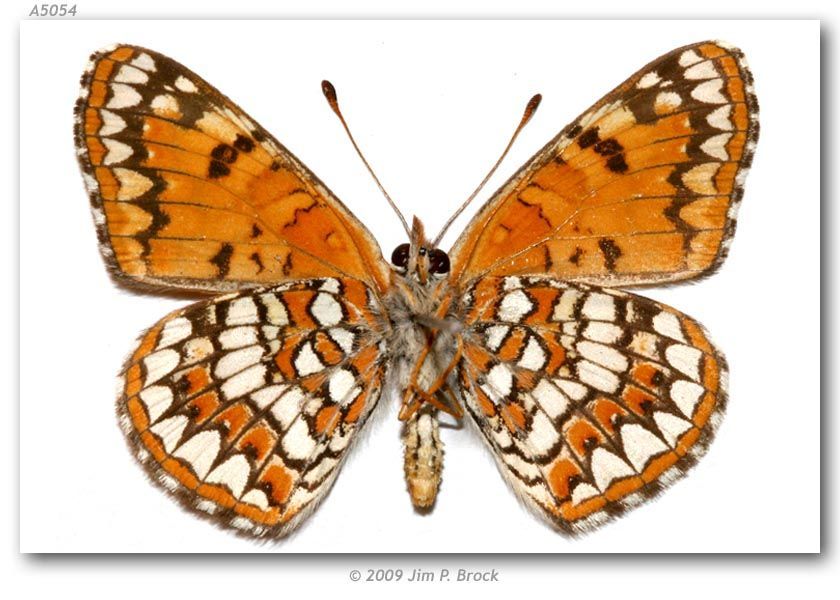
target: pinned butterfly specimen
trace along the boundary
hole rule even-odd
[[[586,531],[655,495],[687,471],[707,449],[726,403],[726,361],[697,322],[677,310],[618,288],[701,278],[720,267],[732,239],[744,180],[758,137],[757,104],[741,51],[720,43],[705,42],[679,48],[650,63],[564,128],[490,198],[447,253],[438,247],[444,231],[430,240],[418,218],[410,226],[400,214],[408,239],[386,260],[366,227],[290,152],[220,92],[175,61],[140,47],[119,46],[95,54],[83,78],[75,128],[78,153],[105,262],[118,280],[155,289],[202,290],[219,294],[167,315],[144,334],[125,365],[117,413],[131,447],[151,478],[185,507],[248,536],[283,537],[311,513],[329,490],[351,446],[387,389],[397,389],[405,450],[405,478],[413,505],[425,509],[435,504],[444,465],[439,430],[440,413],[474,421],[514,493],[550,523],[568,534]],[[323,92],[346,128],[332,86],[325,81]],[[540,102],[536,95],[527,106],[517,134]]]

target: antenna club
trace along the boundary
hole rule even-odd
[[[330,106],[334,112],[339,113],[337,95],[335,88],[332,83],[327,80],[323,80],[321,83],[322,92],[328,102]]]
[[[542,95],[538,93],[533,96],[529,101],[524,112],[522,121],[523,125],[529,121],[532,117],[536,111],[540,104],[542,100]]]

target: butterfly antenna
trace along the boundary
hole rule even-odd
[[[411,231],[405,218],[385,189],[367,161],[357,144],[339,108],[336,91],[333,85],[328,80],[322,80],[322,91],[328,103],[333,111],[339,119],[353,146],[359,156],[384,196],[399,218],[409,238],[411,237]]]
[[[437,247],[448,229],[457,218],[467,207],[485,185],[500,165],[508,153],[519,134],[532,117],[539,105],[542,99],[541,94],[535,94],[529,101],[525,109],[520,122],[509,141],[502,154],[475,190],[448,220],[434,240],[433,247]]]

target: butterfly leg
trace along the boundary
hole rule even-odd
[[[463,348],[462,340],[458,338],[455,354],[428,389],[423,389],[419,381],[424,368],[429,368],[427,363],[431,358],[431,349],[434,344],[434,337],[430,335],[430,342],[425,349],[413,370],[409,384],[404,393],[399,419],[403,421],[410,419],[423,403],[428,403],[434,406],[439,410],[451,415],[457,419],[462,419],[463,411],[447,382],[449,377],[461,359]]]

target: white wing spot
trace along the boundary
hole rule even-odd
[[[287,392],[272,406],[271,411],[272,415],[278,420],[284,430],[288,428],[300,412],[303,405],[308,398],[300,388],[295,387]]]
[[[103,123],[99,131],[99,136],[109,136],[120,132],[126,128],[126,122],[118,115],[102,108],[99,113]]]
[[[609,295],[598,293],[592,293],[587,298],[582,308],[582,313],[584,317],[591,320],[610,321],[614,321],[616,316],[614,299]]]
[[[171,389],[166,386],[151,386],[138,393],[141,400],[146,407],[150,423],[156,422],[161,415],[171,406],[173,399],[173,394]]]
[[[309,429],[306,423],[303,419],[297,419],[287,432],[283,438],[282,445],[289,458],[301,460],[310,456],[316,447],[316,441],[310,434]]]
[[[227,486],[235,498],[239,498],[244,489],[250,474],[250,466],[247,459],[242,454],[238,454],[231,457],[213,470],[207,477],[205,481],[209,483],[220,483]]]
[[[487,383],[482,386],[482,388],[494,402],[508,395],[512,391],[513,376],[508,366],[504,363],[500,363],[491,368],[487,375]]]
[[[194,93],[198,91],[198,90],[194,83],[188,79],[183,76],[179,76],[175,82],[175,87],[180,90],[187,93]]]
[[[351,393],[352,391],[361,389],[355,385],[355,377],[352,372],[346,369],[338,369],[329,377],[329,394],[332,401],[338,403],[345,403],[349,400],[355,397],[356,393]]]
[[[512,445],[513,441],[506,427],[492,429],[491,433],[496,444],[501,448],[507,448]]]
[[[272,385],[259,389],[251,394],[250,398],[254,401],[261,410],[273,404],[284,391],[288,389],[288,385],[277,384],[279,385]]]
[[[200,510],[209,514],[215,514],[219,506],[208,500],[202,499],[195,504],[195,507]]]
[[[688,67],[692,65],[701,61],[703,59],[693,50],[686,50],[680,55],[679,62],[680,66],[684,67]]]
[[[654,102],[656,111],[661,114],[672,112],[682,104],[682,97],[677,93],[669,91],[665,92],[662,92],[657,95]]]
[[[699,368],[702,352],[698,349],[693,347],[680,344],[675,344],[668,347],[665,351],[666,358],[671,365],[678,370],[696,381],[699,381]]]
[[[140,196],[153,187],[152,180],[137,172],[129,169],[121,168],[113,168],[112,172],[119,182],[119,189],[117,193],[117,201],[131,200]]]
[[[185,343],[183,348],[185,364],[192,364],[203,360],[213,353],[213,346],[211,341],[205,337],[191,339]]]
[[[657,343],[659,338],[655,335],[651,333],[643,331],[637,331],[634,335],[632,340],[628,346],[628,349],[635,353],[648,358],[659,361],[659,353],[657,350]]]
[[[615,393],[619,386],[620,382],[617,376],[612,372],[599,365],[586,360],[582,360],[577,363],[577,370],[579,379],[584,383],[596,389],[606,392]]]
[[[117,74],[112,81],[124,83],[139,84],[144,84],[148,82],[148,75],[143,71],[135,67],[128,64],[123,64]]]
[[[565,393],[574,400],[578,401],[584,398],[588,392],[587,388],[579,383],[570,380],[557,378],[552,381]]]
[[[637,88],[647,88],[651,87],[655,85],[661,81],[661,77],[655,72],[649,72],[640,78],[637,84]]]
[[[251,521],[246,518],[241,516],[238,516],[230,520],[230,525],[238,529],[249,532],[253,532],[260,531],[260,528],[255,527],[255,525]]]
[[[574,319],[574,307],[582,294],[578,290],[572,289],[567,289],[561,296],[555,305],[552,316],[552,321],[570,321]]]
[[[625,454],[637,471],[641,472],[645,467],[651,458],[669,449],[659,438],[639,424],[626,424],[621,429],[621,437]]]
[[[677,380],[671,385],[670,392],[671,398],[676,405],[687,417],[691,418],[697,405],[705,391],[703,387],[695,383],[683,380]]]
[[[143,361],[146,372],[146,378],[144,383],[144,387],[162,378],[174,370],[178,365],[180,361],[180,356],[178,352],[172,349],[165,349],[146,356]]]
[[[269,510],[269,505],[267,495],[262,490],[252,489],[247,492],[240,500],[255,506],[263,510]]]
[[[504,278],[502,287],[504,291],[511,291],[522,288],[521,278],[513,276],[509,276]]]
[[[718,108],[708,115],[706,119],[710,126],[720,130],[729,131],[733,129],[733,125],[729,118],[732,109],[732,105],[726,105]]]
[[[146,71],[156,71],[156,66],[152,58],[146,53],[141,53],[131,61],[131,64],[137,67]]]
[[[711,60],[707,60],[696,64],[687,69],[684,73],[685,78],[694,80],[711,79],[719,76]]]
[[[541,411],[537,411],[534,415],[531,422],[531,428],[527,438],[527,442],[533,452],[539,455],[543,455],[556,445],[559,440],[559,433],[549,418]]]
[[[258,322],[258,314],[256,305],[251,297],[245,296],[234,300],[230,302],[226,320],[226,325],[230,326],[234,326],[250,324],[254,324]]]
[[[629,476],[635,475],[635,471],[624,461],[614,454],[601,447],[593,449],[591,460],[591,470],[597,486],[602,492],[606,490],[612,481]]]
[[[182,444],[175,452],[173,456],[189,463],[199,479],[204,479],[217,456],[220,449],[221,440],[218,431],[204,431],[197,434]]]
[[[122,142],[108,138],[103,138],[101,141],[108,151],[103,160],[103,165],[108,165],[117,164],[129,158],[133,153],[133,149],[128,145]]]
[[[614,343],[621,337],[623,330],[618,326],[610,323],[600,322],[589,322],[583,333],[584,336],[591,340],[608,344]]]
[[[524,316],[532,311],[534,306],[527,294],[523,290],[519,289],[505,295],[500,304],[498,311],[498,318],[502,321],[518,323]]]
[[[159,116],[180,115],[180,110],[179,103],[175,97],[169,94],[160,94],[153,99],[150,106],[155,114]]]
[[[676,447],[677,441],[681,435],[693,427],[692,423],[668,413],[658,411],[654,413],[653,418],[668,443],[672,448]]]
[[[714,180],[714,178],[720,168],[720,163],[713,162],[698,165],[683,174],[681,178],[684,185],[690,190],[698,194],[709,195],[713,195],[717,193],[717,189]]]
[[[665,311],[660,311],[652,320],[653,328],[658,333],[669,338],[684,342],[686,341],[681,329],[679,318],[672,313]]]
[[[609,346],[594,342],[586,341],[581,341],[576,346],[581,355],[595,363],[616,372],[622,372],[626,370],[629,365],[627,357],[617,350]]]
[[[187,417],[183,415],[178,415],[167,419],[151,427],[150,430],[161,439],[167,453],[171,453],[178,443],[188,422]]]
[[[355,336],[352,332],[342,328],[336,327],[331,329],[330,329],[328,333],[332,340],[336,342],[345,354],[348,354],[352,353]]]
[[[547,357],[544,351],[534,337],[530,337],[526,346],[518,363],[520,367],[528,370],[537,371],[543,368],[546,362]]]
[[[343,318],[343,314],[341,306],[332,295],[325,293],[319,293],[316,297],[310,308],[312,315],[322,327],[327,327],[339,324]]]
[[[121,83],[113,83],[111,86],[112,96],[106,106],[107,108],[116,109],[131,107],[140,103],[142,99],[141,95],[131,86]]]
[[[546,379],[542,379],[531,392],[531,395],[542,410],[552,419],[556,419],[565,414],[569,407],[569,401],[565,395],[554,385]]]
[[[265,378],[267,370],[266,366],[262,364],[257,364],[235,375],[229,379],[222,385],[221,390],[224,396],[229,400],[235,399],[263,386],[265,383]]]
[[[512,470],[529,479],[538,479],[543,476],[538,467],[532,462],[523,460],[521,457],[513,453],[503,453],[502,457],[507,466]]]
[[[578,483],[572,492],[571,499],[573,505],[577,505],[590,498],[599,495],[598,489],[587,483]]]
[[[301,377],[324,370],[325,366],[314,351],[311,342],[308,342],[302,346],[294,362],[297,373]]]
[[[219,343],[223,349],[235,349],[256,344],[258,340],[257,329],[252,326],[241,326],[225,330],[219,334]]]
[[[192,324],[189,319],[182,317],[178,317],[167,322],[162,331],[160,339],[157,346],[158,349],[164,348],[171,345],[179,342],[190,336],[192,332]]]
[[[727,102],[726,98],[722,95],[721,90],[723,83],[723,79],[717,78],[705,81],[694,88],[691,92],[692,97],[701,102],[712,104],[722,104]]]
[[[267,321],[276,326],[283,326],[288,325],[289,322],[287,310],[283,303],[279,300],[275,294],[269,293],[261,294],[259,298],[267,310]]]
[[[322,284],[319,288],[321,291],[330,292],[334,294],[340,294],[340,283],[337,279],[333,278],[326,278]]]
[[[509,325],[494,325],[485,329],[486,343],[486,347],[493,352],[497,351],[504,338],[510,329]]]
[[[215,370],[215,375],[221,379],[226,379],[239,372],[259,362],[265,352],[261,346],[255,345],[231,352],[223,356],[216,365]]]
[[[724,161],[730,160],[726,145],[733,134],[729,133],[723,133],[711,137],[704,141],[700,148],[703,152],[712,157]]]

